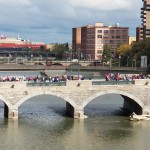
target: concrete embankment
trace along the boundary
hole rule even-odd
[[[54,70],[52,69],[56,70],[63,69],[65,70],[65,68],[61,66],[51,66],[37,65],[29,65],[15,64],[0,64],[0,71],[17,71],[15,70],[19,71],[34,70]]]
[[[15,64],[0,64],[0,71],[20,71],[37,70],[44,70],[42,71],[51,70],[61,70],[65,71],[63,70],[69,71],[70,69],[75,71],[79,71],[77,70],[80,69],[80,71],[94,71],[111,72],[118,72],[122,73],[120,72],[136,73],[146,73],[146,68],[142,68],[138,67],[137,68],[127,67],[116,67],[110,68],[107,66],[85,66],[87,67],[80,66],[80,68],[78,68],[78,66],[70,68],[71,67],[66,67],[59,65],[46,66],[44,65],[35,65],[27,64],[29,65]]]

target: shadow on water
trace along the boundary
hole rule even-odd
[[[94,117],[107,116],[127,116],[127,115],[124,111],[123,112],[121,108],[123,107],[123,101],[124,101],[122,97],[120,95],[116,94],[106,94],[108,95],[103,95],[96,98],[87,105],[84,110],[85,110],[85,114],[89,117],[92,117],[96,118]]]

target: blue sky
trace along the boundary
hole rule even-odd
[[[94,24],[96,22],[102,22],[106,25],[113,25],[118,22],[121,26],[130,28],[130,35],[135,37],[135,28],[141,25],[140,12],[142,5],[142,0],[0,0],[0,33],[8,37],[17,37],[18,34],[23,39],[30,39],[33,41],[41,41],[47,43],[62,43],[66,42],[71,43],[72,39],[72,27],[79,27],[90,24]]]

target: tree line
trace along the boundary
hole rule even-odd
[[[103,55],[102,59],[104,60],[102,61],[106,63],[109,62],[111,58],[114,61],[112,62],[118,61],[116,62],[120,61],[122,67],[123,66],[129,66],[133,65],[133,61],[136,61],[136,64],[139,68],[140,66],[141,60],[141,56],[147,56],[148,60],[147,59],[148,64],[148,68],[150,68],[150,38],[147,38],[147,39],[136,42],[132,42],[131,45],[125,44],[119,44],[117,47],[115,54],[112,54],[110,46],[106,45],[105,47],[104,45]]]

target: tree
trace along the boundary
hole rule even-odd
[[[126,44],[123,44],[119,46],[116,50],[117,55],[123,56],[127,56],[131,51],[132,50],[130,45]]]
[[[41,45],[40,47],[40,51],[44,51],[45,49],[44,45]]]
[[[62,60],[64,55],[66,52],[67,50],[69,53],[69,47],[68,43],[60,44],[56,43],[54,47],[53,48],[54,53],[55,51],[56,59]]]
[[[132,50],[130,54],[132,57],[133,58],[134,58],[138,61],[140,62],[141,60],[141,56],[147,56],[148,58],[148,64],[150,64],[150,38],[147,38],[147,39],[139,41],[140,42],[134,42],[132,45]]]
[[[103,63],[108,63],[110,61],[111,57],[111,50],[110,46],[106,45],[105,45],[103,50],[103,54],[102,59],[103,59]]]

